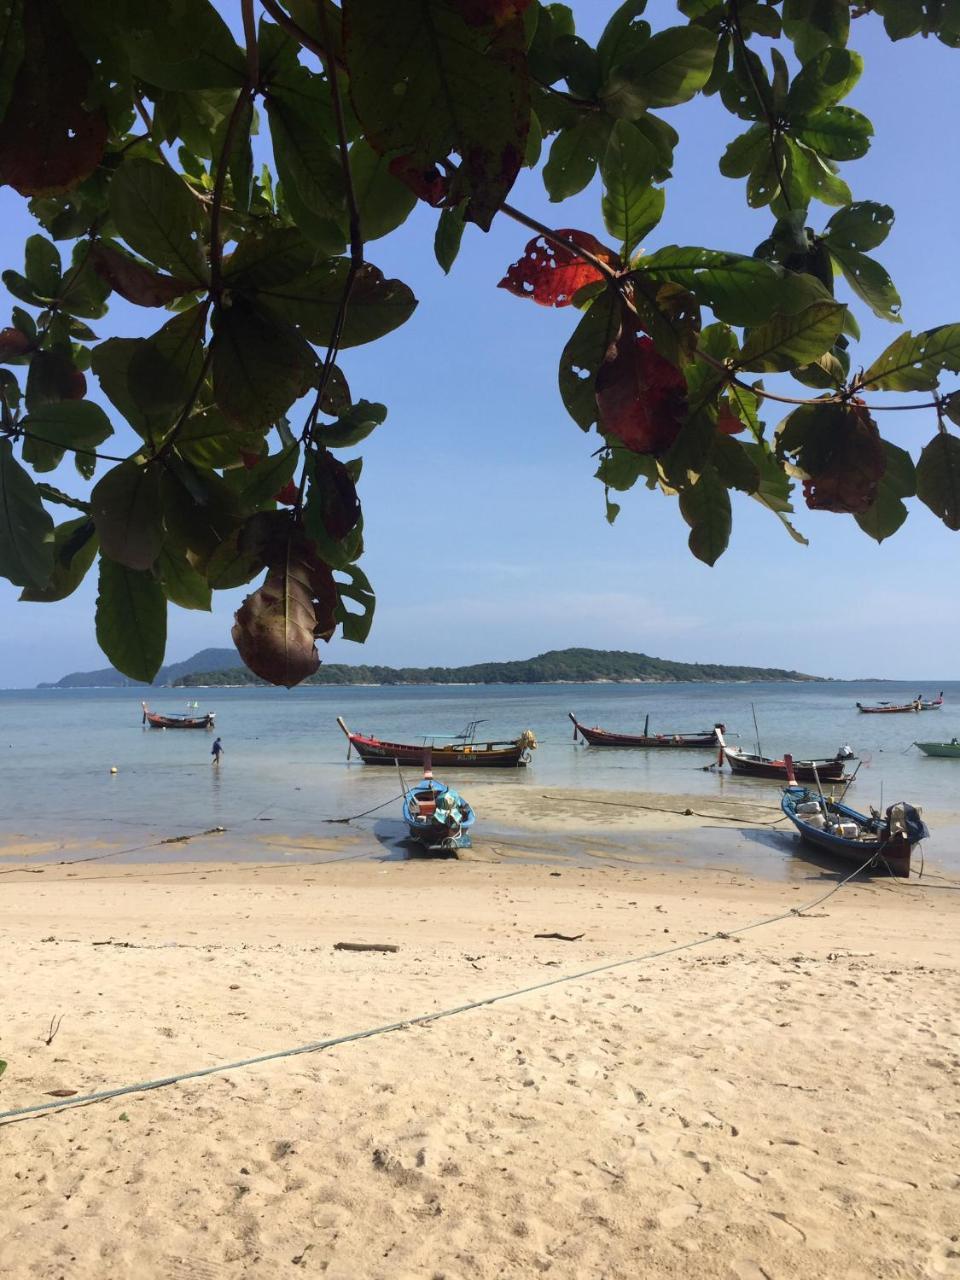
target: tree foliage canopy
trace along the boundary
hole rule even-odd
[[[578,427],[595,432],[609,520],[620,510],[609,497],[642,482],[677,498],[694,555],[712,565],[729,541],[732,490],[761,502],[799,539],[789,520],[795,483],[809,508],[848,513],[878,542],[901,526],[915,494],[952,530],[960,528],[960,396],[941,381],[960,370],[960,323],[899,334],[884,351],[853,354],[858,322],[833,291],[840,276],[863,307],[899,325],[900,295],[875,252],[891,230],[893,209],[852,194],[846,168],[871,146],[872,122],[845,102],[863,66],[849,42],[855,19],[876,13],[893,41],[923,34],[960,47],[960,5],[944,0],[677,0],[676,24],[654,32],[639,0],[614,8],[595,48],[577,34],[569,7],[532,0],[262,0],[238,0],[240,42],[210,0],[87,0],[0,0],[0,180],[27,199],[41,229],[25,241],[23,269],[2,272],[18,303],[0,337],[0,571],[31,601],[61,601],[98,561],[97,637],[110,662],[130,677],[148,681],[163,662],[167,605],[209,610],[212,592],[260,580],[237,613],[233,636],[248,666],[270,682],[294,685],[318,668],[317,639],[367,637],[375,596],[363,570],[358,445],[386,419],[386,408],[354,394],[337,362],[342,350],[387,338],[417,307],[410,287],[376,268],[374,242],[401,226],[419,200],[436,209],[436,259],[449,272],[467,222],[484,230],[505,215],[534,233],[500,284],[521,298],[577,313],[559,362],[559,395]],[[753,252],[663,243],[669,180],[678,137],[668,112],[701,93],[736,120],[737,135],[718,159],[721,174],[744,185],[748,206],[770,209],[771,233]],[[560,202],[601,178],[597,232],[545,226],[507,203],[521,167],[539,168],[550,200]],[[881,437],[874,415],[907,392],[924,392],[935,434],[916,459]],[[159,313],[153,336],[98,338],[93,327],[114,295]],[[73,496],[44,478],[72,457],[85,496]],[[141,440],[131,457],[109,451],[120,418]],[[788,394],[766,388],[764,376],[788,373],[797,385]],[[112,410],[86,398],[91,377]],[[763,420],[780,403],[787,408],[778,426]]]

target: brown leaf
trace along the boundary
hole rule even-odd
[[[32,350],[34,342],[19,330],[13,327],[8,327],[0,330],[0,364],[27,355]]]
[[[796,455],[796,463],[804,478],[803,490],[806,503],[812,509],[854,514],[866,511],[876,499],[879,485],[886,471],[887,457],[878,429],[865,406],[853,401],[847,404],[825,403],[805,407],[792,413],[781,431],[779,449]]]
[[[328,640],[336,627],[337,588],[329,566],[319,559],[313,545],[292,521],[285,526],[286,534],[266,549],[268,572],[263,585],[247,597],[236,614],[232,637],[243,660],[250,669],[271,683],[292,687],[316,671],[321,663],[314,643],[317,638]]]
[[[0,184],[8,184],[24,196],[57,195],[73,188],[95,170],[103,157],[109,129],[104,111],[86,106],[92,75],[55,0],[32,0],[24,6],[25,56],[14,83],[12,96],[0,128]]]
[[[541,235],[534,238],[526,246],[523,257],[510,266],[505,276],[497,285],[523,298],[531,298],[541,305],[558,307],[570,305],[579,288],[603,280],[603,274],[585,259],[575,256],[569,249],[555,244]],[[619,259],[591,234],[573,229],[558,230],[557,235],[571,241],[610,266],[619,266]]]
[[[658,455],[664,453],[676,440],[687,413],[687,385],[683,374],[657,352],[651,339],[625,323],[618,339],[611,346],[597,376],[596,389],[600,432],[617,438],[627,447],[639,453]]]
[[[58,1098],[66,1098],[75,1096],[78,1094],[78,1090],[68,1089],[54,1089],[56,1090],[47,1091],[47,1096]]]
[[[446,201],[449,189],[449,180],[435,165],[424,168],[416,163],[414,157],[407,155],[393,158],[388,165],[389,173],[405,184],[420,199],[434,207],[441,207]]]
[[[157,272],[117,249],[101,243],[92,246],[91,259],[94,269],[113,289],[129,302],[146,307],[160,307],[196,289],[196,283],[184,281]]]
[[[722,433],[728,435],[735,435],[746,429],[746,425],[738,418],[727,403],[720,406],[717,422],[717,429]]]
[[[361,508],[354,481],[345,465],[324,449],[318,453],[314,465],[311,481],[311,503],[318,502],[324,526],[330,537],[336,541],[343,539],[356,526],[361,514]]]

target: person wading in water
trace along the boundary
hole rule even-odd
[[[221,756],[224,751],[221,740],[218,736],[214,741],[211,748],[212,764],[219,767]]]

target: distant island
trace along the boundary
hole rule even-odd
[[[161,667],[152,683],[153,687],[172,686],[180,678],[193,672],[212,671],[235,666],[239,661],[239,656],[235,648],[208,648],[200,651],[188,659]],[[150,686],[132,680],[111,667],[87,672],[76,672],[66,675],[56,682],[41,682],[37,687],[41,689],[96,688],[125,687],[146,688]]]
[[[457,667],[393,667],[374,665],[325,664],[303,684],[311,686],[386,685],[533,684],[545,683],[640,682],[806,682],[824,679],[791,670],[747,666],[677,662],[633,652],[572,648],[544,653],[526,660],[482,663]],[[177,676],[171,683],[176,687],[240,687],[266,684],[240,664],[223,669],[197,670],[191,659],[192,671]]]

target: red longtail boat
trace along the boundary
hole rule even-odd
[[[573,713],[567,713],[574,726],[574,742],[579,736],[586,745],[603,747],[711,749],[719,745],[724,727],[721,723],[709,730],[705,729],[693,732],[654,734],[649,734],[649,714],[646,718],[643,733],[634,735],[605,730],[599,727],[588,727],[580,723]]]
[[[523,731],[516,740],[477,742],[475,732],[478,721],[469,726],[463,735],[450,735],[452,741],[436,742],[437,735],[425,735],[425,741],[417,745],[385,741],[372,736],[355,733],[349,730],[342,717],[337,717],[337,723],[349,741],[348,758],[351,750],[355,748],[364,764],[387,765],[422,765],[426,747],[431,749],[433,765],[442,768],[525,767],[530,761],[530,754],[537,746],[535,735],[529,730]]]

